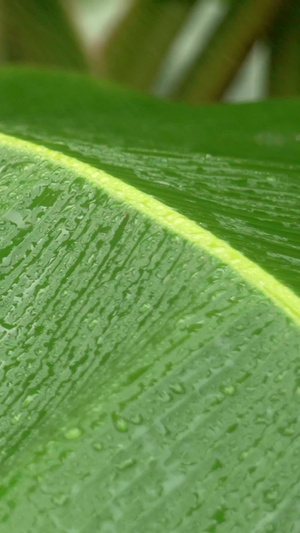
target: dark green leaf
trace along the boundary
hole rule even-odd
[[[87,68],[87,64],[82,47],[63,6],[61,0],[1,0],[1,26],[4,54],[6,61],[11,62],[35,64],[83,70]]]
[[[270,36],[269,42],[271,46],[271,54],[270,75],[269,92],[272,97],[281,97],[296,96],[300,94],[300,3],[296,0],[291,0],[285,4],[280,19],[273,29]]]

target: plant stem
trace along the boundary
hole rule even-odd
[[[37,0],[2,0],[1,7],[3,22],[3,44],[6,61],[55,66],[66,68],[84,70],[88,65],[74,29],[60,0],[53,0],[49,2]]]
[[[177,89],[175,96],[188,102],[195,104],[208,101],[215,101],[221,98],[230,83],[256,40],[265,34],[284,3],[284,0],[236,0],[212,37],[196,62],[191,68],[187,76]]]
[[[269,95],[276,97],[286,97],[300,95],[300,5],[299,0],[294,0],[284,7],[286,8],[282,12],[282,16],[279,23],[276,25],[270,35],[271,53],[269,88]]]
[[[95,71],[128,86],[142,90],[149,90],[159,70],[161,64],[175,36],[184,23],[195,0],[135,0],[132,6],[107,43],[102,53],[97,50],[94,54]]]

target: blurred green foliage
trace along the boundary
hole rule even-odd
[[[263,43],[268,59],[264,67],[267,80],[267,94],[274,96],[296,96],[300,90],[300,0],[49,0],[2,0],[2,50],[1,56],[2,62],[13,62],[51,66],[76,70],[86,70],[97,76],[110,79],[126,86],[146,92],[153,92],[161,75],[166,73],[169,58],[173,51],[172,61],[180,63],[178,44],[184,32],[186,41],[192,37],[187,29],[193,26],[194,42],[193,51],[170,83],[166,93],[170,97],[194,103],[221,100],[231,86],[257,43]],[[214,9],[218,16],[207,17],[207,13]]]

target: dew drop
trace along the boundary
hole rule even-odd
[[[19,229],[25,229],[26,227],[22,214],[16,210],[11,210],[4,215],[4,220],[11,222],[16,225]]]
[[[236,390],[235,386],[231,385],[222,385],[220,388],[222,393],[226,395],[227,396],[233,396],[235,394]]]
[[[165,391],[160,391],[162,392],[159,392],[158,396],[160,400],[164,402],[168,402],[171,401],[172,397],[169,393]]]
[[[74,440],[80,437],[82,433],[80,429],[78,428],[72,428],[68,430],[67,430],[64,435],[67,440]]]
[[[34,399],[35,396],[33,395],[28,395],[25,399],[23,403],[23,407],[26,407],[30,405]]]
[[[97,442],[93,444],[93,448],[97,451],[102,451],[103,449],[103,445],[99,442]]]
[[[113,413],[112,416],[112,420],[115,427],[119,432],[123,432],[123,433],[128,431],[128,424],[126,420],[121,416],[116,413]]]
[[[141,425],[143,423],[143,419],[142,415],[138,414],[135,415],[130,418],[130,422],[135,425]]]
[[[294,428],[290,426],[288,426],[279,429],[279,433],[284,436],[289,437],[293,435],[294,433]]]
[[[151,308],[151,304],[149,303],[144,303],[140,308],[140,312],[144,313],[145,312],[149,311]]]
[[[20,413],[16,415],[11,419],[11,424],[14,425],[15,425],[20,421],[21,415]]]
[[[129,468],[133,467],[136,463],[136,460],[132,458],[130,458],[124,461],[120,464],[118,465],[118,469],[122,471]]]
[[[172,385],[170,386],[172,387],[170,387],[173,392],[177,394],[184,394],[185,392],[185,390],[182,384],[181,383],[177,383]]]
[[[276,500],[278,496],[278,492],[275,487],[272,487],[264,493],[264,498],[267,503],[271,503],[275,501]]]
[[[280,382],[284,379],[285,375],[285,372],[284,372],[280,374],[275,377],[274,381],[276,382]]]
[[[65,495],[58,495],[53,497],[53,503],[56,505],[61,506],[65,504],[67,500],[67,496]]]
[[[93,319],[89,325],[90,329],[92,329],[96,326],[98,325],[98,319],[94,319],[94,321]]]
[[[241,458],[239,459],[243,461],[246,460],[249,454],[249,452],[245,451],[241,453],[239,457]]]

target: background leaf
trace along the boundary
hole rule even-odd
[[[86,70],[88,64],[79,40],[71,24],[66,11],[60,0],[52,0],[48,2],[37,0],[1,0],[2,39],[5,57],[8,62],[46,65],[75,70]]]
[[[280,20],[280,24],[276,25],[270,35],[271,53],[270,77],[269,92],[272,97],[282,97],[295,96],[299,94],[300,86],[300,44],[299,37],[300,15],[300,7],[299,3],[294,1],[286,4],[285,8],[282,12]]]
[[[2,63],[15,63],[49,65],[75,70],[86,70],[101,78],[109,78],[136,89],[169,98],[173,97],[195,103],[219,100],[234,101],[257,100],[273,94],[292,96],[298,94],[296,81],[299,73],[297,58],[297,37],[299,22],[297,12],[297,0],[230,0],[110,0],[55,0],[48,2],[37,0],[2,0],[0,7],[0,59]],[[279,85],[284,88],[279,92]]]

